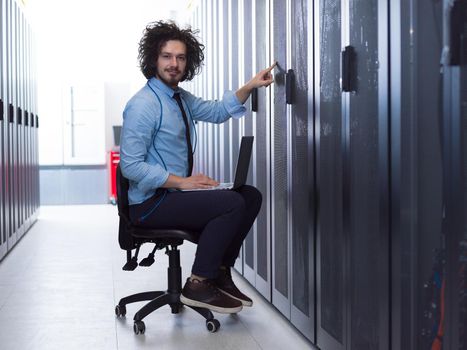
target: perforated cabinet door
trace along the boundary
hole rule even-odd
[[[6,254],[7,248],[7,238],[5,210],[6,204],[4,196],[5,176],[6,167],[5,164],[5,157],[4,155],[6,147],[4,134],[5,116],[5,106],[4,102],[6,98],[5,74],[6,72],[6,28],[5,24],[6,20],[6,0],[0,0],[0,105],[0,180],[0,259]]]
[[[319,205],[317,233],[317,343],[320,348],[333,350],[344,349],[346,337],[345,325],[346,313],[344,294],[344,270],[346,253],[344,236],[343,207],[343,176],[344,168],[342,148],[342,141],[344,132],[342,106],[343,101],[340,85],[340,58],[342,35],[342,13],[340,0],[319,0],[319,6],[315,8],[315,25],[317,36],[315,51],[315,87],[317,94],[315,98],[316,104],[317,161],[317,188],[319,188]]]
[[[271,185],[272,189],[271,198],[271,209],[272,271],[273,304],[288,318],[290,318],[290,290],[289,281],[290,273],[289,248],[289,193],[290,189],[288,172],[289,162],[289,137],[290,127],[288,121],[288,116],[285,92],[286,88],[286,72],[291,63],[287,59],[288,44],[287,40],[289,28],[290,12],[290,1],[275,0],[273,4],[272,18],[273,22],[273,41],[272,45],[274,58],[279,63],[274,72],[276,81],[272,87],[272,114],[271,137]]]
[[[247,82],[256,73],[254,61],[253,50],[256,49],[256,38],[253,31],[255,17],[253,13],[254,5],[254,1],[243,1],[243,14],[241,14],[243,28],[240,32],[242,36],[243,57],[241,59],[243,71],[242,81]],[[243,246],[244,276],[252,285],[256,285],[255,258],[256,223],[247,235]],[[245,104],[247,111],[245,116],[242,121],[243,125],[243,135],[250,136],[254,136],[254,119],[252,109],[252,95]],[[247,179],[247,184],[253,185],[254,181],[253,175],[254,169],[254,163],[252,160]]]
[[[222,13],[223,21],[222,25],[223,41],[223,74],[222,78],[224,83],[224,90],[230,89],[231,84],[230,77],[231,61],[229,58],[232,53],[229,32],[231,28],[232,19],[230,15],[230,11],[228,4],[230,2],[223,2],[223,15]],[[223,179],[224,182],[233,182],[232,173],[233,171],[231,163],[232,163],[230,140],[231,128],[230,122],[226,122],[222,124],[222,136],[223,152],[222,157],[223,165],[222,169]]]
[[[289,239],[290,264],[291,292],[291,322],[306,336],[314,342],[315,308],[314,299],[314,263],[315,259],[314,250],[315,233],[314,226],[314,201],[316,197],[314,185],[314,164],[313,105],[313,95],[312,36],[310,39],[312,24],[312,1],[301,0],[291,2],[291,41],[290,45],[291,55],[290,67],[294,72],[294,89],[291,96],[292,100],[289,122],[290,133],[288,139],[290,154],[288,171],[289,181],[291,185],[290,195],[291,223]]]
[[[9,226],[8,233],[8,248],[10,249],[16,242],[16,220],[17,206],[15,195],[16,195],[15,180],[15,169],[16,147],[14,106],[15,100],[15,85],[13,81],[15,77],[15,60],[16,58],[14,42],[15,38],[15,16],[14,7],[15,3],[11,0],[7,0],[7,19],[6,23],[7,27],[7,112],[8,116],[7,137],[7,167],[7,186],[5,187],[8,198],[8,217],[7,221]]]
[[[263,198],[262,206],[256,221],[257,237],[256,252],[256,287],[259,292],[268,299],[270,299],[270,280],[271,276],[270,267],[270,201],[271,196],[270,187],[270,123],[269,104],[270,98],[268,89],[263,88],[258,90],[258,110],[254,116],[254,133],[255,139],[253,149],[253,167],[254,185],[261,191]],[[267,40],[269,31],[268,22],[269,1],[265,0],[256,0],[254,3],[255,31],[256,35],[255,44],[256,54],[253,56],[257,59],[255,63],[256,70],[262,69],[269,65],[269,57],[268,44]]]
[[[389,345],[389,215],[389,153],[388,149],[389,135],[388,106],[388,46],[387,42],[388,28],[388,2],[373,0],[369,1],[349,0],[348,9],[348,43],[354,48],[356,55],[353,74],[354,80],[352,93],[346,93],[345,143],[344,156],[344,231],[349,243],[349,257],[346,263],[347,282],[351,289],[345,291],[350,298],[348,308],[349,313],[347,320],[350,334],[349,349],[388,349]]]

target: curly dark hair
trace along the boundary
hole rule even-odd
[[[192,80],[196,74],[200,73],[204,57],[204,45],[199,42],[197,38],[198,30],[192,30],[191,26],[181,30],[173,21],[156,21],[148,24],[143,32],[143,36],[139,42],[138,57],[140,68],[145,77],[149,79],[155,76],[157,71],[156,62],[162,48],[168,40],[178,40],[182,42],[186,45],[187,53],[187,63],[185,73],[181,81]]]

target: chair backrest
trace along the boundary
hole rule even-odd
[[[128,196],[129,184],[129,180],[122,175],[120,166],[118,164],[116,174],[117,196],[117,203],[119,218],[119,244],[122,249],[126,250],[130,250],[135,248],[135,242],[131,232],[132,225],[129,216],[129,205]]]

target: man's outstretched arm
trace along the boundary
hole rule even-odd
[[[274,68],[278,62],[276,62],[269,67],[263,70],[262,70],[249,81],[242,87],[236,91],[236,95],[241,104],[244,104],[248,98],[254,88],[265,87],[269,86],[274,80],[271,72]]]

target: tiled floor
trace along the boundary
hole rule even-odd
[[[254,308],[246,308],[236,315],[214,314],[221,324],[220,330],[212,335],[206,330],[204,319],[190,309],[186,309],[180,314],[172,315],[168,307],[163,308],[145,318],[146,334],[134,335],[132,316],[142,304],[127,305],[127,318],[115,319],[114,306],[121,297],[140,291],[166,289],[167,257],[161,252],[156,253],[156,262],[151,268],[139,268],[132,272],[126,272],[121,269],[125,258],[117,243],[117,215],[115,206],[97,206],[70,206],[42,207],[38,221],[10,253],[0,264],[0,350],[30,350],[79,349],[94,350],[117,349],[287,349],[312,349],[311,345],[268,303],[260,296],[240,276],[234,276],[238,285],[254,299]],[[181,248],[182,266],[185,279],[189,271],[194,254],[195,245],[185,243]],[[145,257],[149,247],[140,254]]]

